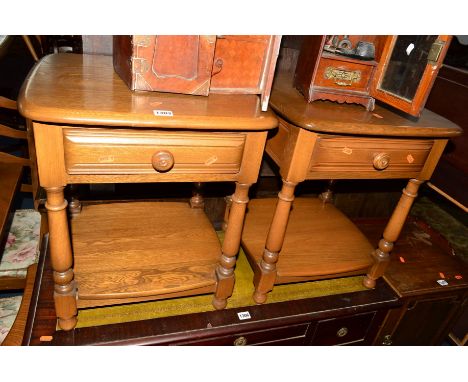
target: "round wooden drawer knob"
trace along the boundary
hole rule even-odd
[[[375,154],[373,161],[373,165],[376,170],[383,170],[387,168],[389,166],[390,162],[390,155],[386,153],[380,153],[376,155]]]
[[[348,333],[348,329],[345,327],[343,327],[339,329],[336,334],[339,337],[343,337],[347,335]]]
[[[234,345],[237,346],[243,346],[247,345],[247,339],[245,337],[241,336],[242,337],[238,337],[234,342]]]
[[[166,151],[160,151],[155,153],[152,157],[152,165],[155,170],[159,172],[166,172],[170,170],[174,165],[174,158],[172,154],[170,152]]]

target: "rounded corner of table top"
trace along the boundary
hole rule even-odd
[[[182,94],[153,92],[137,92],[130,90],[121,78],[115,73],[112,56],[86,55],[64,53],[45,56],[32,69],[22,87],[18,103],[21,114],[28,119],[40,122],[66,124],[124,126],[137,126],[141,128],[151,128],[217,130],[257,131],[274,129],[278,125],[278,121],[271,109],[262,112],[259,96],[255,94],[211,94],[207,97]],[[164,110],[164,114],[157,113]]]

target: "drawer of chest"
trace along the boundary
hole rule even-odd
[[[334,179],[361,178],[405,178],[418,176],[424,165],[433,145],[433,140],[420,140],[354,137],[319,135],[315,144],[307,174],[308,179],[329,177]]]
[[[182,131],[172,132],[148,130],[112,129],[88,128],[84,129],[66,128],[63,131],[65,162],[66,172],[71,175],[90,174],[153,174],[157,173],[184,174],[236,174],[240,170],[246,135],[242,133],[218,133],[188,132]]]
[[[274,328],[235,334],[227,336],[214,337],[202,340],[179,343],[178,345],[201,345],[205,346],[209,345],[224,346],[234,345],[234,346],[257,345],[303,345],[306,333],[308,328],[308,324],[299,324],[285,327]]]
[[[376,312],[367,313],[333,319],[322,320],[318,322],[314,329],[310,342],[311,345],[334,345],[357,344],[364,342],[367,334],[370,328]]]

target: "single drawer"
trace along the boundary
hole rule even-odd
[[[342,89],[348,91],[356,91],[364,93],[367,93],[374,69],[374,65],[369,65],[369,62],[357,63],[359,62],[348,62],[340,59],[335,56],[327,58],[325,54],[320,60],[315,79],[314,87],[323,87],[333,89]]]
[[[419,140],[376,138],[319,135],[314,148],[308,170],[307,178],[310,179],[330,177],[336,179],[354,179],[359,178],[363,179],[382,178],[403,178],[416,177],[421,171],[433,145],[433,140]]]
[[[366,313],[334,319],[322,320],[318,322],[313,333],[310,344],[313,345],[333,345],[356,344],[364,341],[375,315],[375,312]]]
[[[153,174],[157,173],[184,174],[237,174],[240,169],[246,136],[242,133],[233,133],[173,132],[149,130],[111,129],[91,128],[64,128],[64,140],[65,165],[67,173],[71,175],[90,174]]]
[[[219,346],[226,345],[242,346],[249,345],[303,345],[306,333],[308,328],[308,324],[300,324],[284,327],[274,328],[257,331],[254,331],[219,337],[214,337],[197,341],[193,341],[180,343],[177,345],[202,345],[204,346],[211,345]]]

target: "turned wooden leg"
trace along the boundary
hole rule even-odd
[[[77,216],[81,213],[82,207],[80,200],[78,198],[78,185],[74,184],[70,184],[72,185],[69,185],[69,197],[70,201],[68,205],[68,210],[71,218],[73,218]]]
[[[203,183],[199,182],[195,182],[194,185],[193,195],[191,199],[190,200],[190,207],[193,208],[204,208],[204,201],[203,197],[202,192]]]
[[[255,291],[253,295],[254,301],[259,304],[264,303],[267,298],[267,293],[272,290],[276,277],[276,265],[284,240],[285,233],[290,213],[291,206],[294,199],[294,191],[297,183],[290,182],[283,180],[283,185],[281,190],[278,195],[278,200],[272,222],[270,226],[262,259],[259,265],[259,271],[255,274],[254,279]]]
[[[232,205],[232,196],[226,196],[225,198],[225,202],[226,204],[223,222],[222,227],[223,231],[226,231],[228,224],[229,217],[231,205]]]
[[[410,179],[407,185],[403,190],[399,201],[383,233],[383,238],[379,241],[378,248],[373,252],[374,262],[364,279],[363,284],[368,288],[375,288],[376,280],[383,275],[389,262],[389,253],[392,251],[394,243],[398,238],[414,200],[417,196],[418,190],[423,181],[415,179]]]
[[[76,326],[77,318],[76,289],[72,267],[73,260],[68,229],[67,213],[66,212],[67,202],[64,198],[64,187],[53,187],[51,188],[46,188],[47,198],[45,206],[47,210],[50,237],[49,241],[51,260],[53,270],[54,288],[54,296],[55,308],[58,319],[59,326],[64,330],[71,330]]]
[[[232,197],[232,204],[230,210],[228,223],[222,248],[222,253],[220,261],[216,269],[217,286],[213,301],[213,306],[217,309],[224,309],[227,304],[227,300],[232,294],[235,279],[234,276],[234,269],[236,261],[236,256],[239,251],[241,236],[245,215],[246,207],[249,200],[248,195],[250,184],[245,184],[237,183],[235,191]]]
[[[329,180],[328,185],[326,190],[319,195],[319,198],[325,203],[332,203],[333,201],[334,186],[336,182],[335,180]]]

